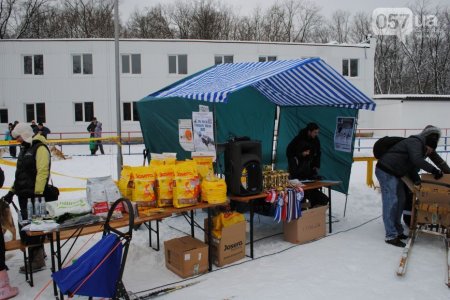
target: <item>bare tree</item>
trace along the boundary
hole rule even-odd
[[[50,0],[0,0],[0,39],[9,38],[21,38],[26,32],[30,26],[32,20],[35,16],[46,3],[53,2]]]
[[[330,30],[330,34],[332,38],[333,39],[339,43],[348,43],[349,41],[350,23],[350,14],[348,11],[338,10],[333,13],[329,24]]]
[[[170,22],[168,17],[165,12],[165,10],[162,5],[158,5],[151,8],[146,9],[143,13],[137,10],[133,12],[130,18],[124,31],[124,36],[134,38],[160,38],[164,39],[169,38],[174,38],[174,33],[170,27]]]

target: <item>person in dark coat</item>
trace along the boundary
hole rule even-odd
[[[320,142],[318,137],[319,131],[319,126],[315,123],[309,123],[306,128],[302,129],[299,133],[289,144],[286,151],[288,161],[289,179],[308,180],[317,180],[322,178],[319,175],[321,150],[320,152]],[[329,202],[329,198],[318,189],[314,189],[312,190],[306,190],[304,196],[310,203],[312,207],[327,205]]]
[[[404,186],[406,198],[405,204],[403,212],[403,220],[405,224],[409,227],[410,227],[411,223],[411,214],[413,199],[413,193],[405,183]],[[443,159],[435,150],[430,153],[427,156],[435,166],[436,166],[445,174],[450,174],[450,168],[444,159]],[[434,127],[431,125],[429,125],[424,128],[424,131],[428,130],[428,128]]]
[[[438,142],[441,135],[441,129],[431,126],[422,131],[420,134],[411,136],[399,142],[390,148],[378,161],[375,172],[379,182],[382,196],[383,216],[383,221],[385,229],[385,242],[398,247],[404,247],[405,243],[401,240],[407,238],[401,223],[401,219],[405,202],[405,191],[401,177],[408,176],[419,190],[421,182],[418,172],[421,169],[433,174],[437,180],[443,176],[442,171],[429,163],[425,160],[428,155],[435,151]]]
[[[90,136],[90,138],[95,138],[95,132],[97,125],[97,119],[94,117],[89,125],[88,124],[87,131],[89,132]],[[89,144],[91,153],[91,155],[95,155],[97,148],[97,144],[95,141],[91,141]]]
[[[46,140],[47,139],[47,135],[51,133],[50,129],[44,126],[43,123],[38,123],[37,128],[36,126],[33,130],[35,134],[39,134],[43,136]]]

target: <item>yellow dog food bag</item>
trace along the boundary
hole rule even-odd
[[[126,198],[131,199],[132,198],[133,180],[132,167],[130,166],[124,165],[121,171],[121,175],[118,184],[119,190],[122,196]]]
[[[174,170],[174,166],[170,165],[159,166],[155,167],[156,176],[157,206],[160,207],[167,207],[173,205],[173,190]]]
[[[214,158],[210,156],[193,156],[192,159],[196,162],[197,166],[197,169],[198,173],[202,179],[208,176],[208,174],[212,174],[214,173],[213,168],[213,160]]]
[[[138,209],[144,207],[156,207],[157,203],[156,202],[155,186],[156,178],[155,169],[152,167],[148,167],[143,166],[139,167],[133,167],[133,180],[134,186],[131,200],[137,203]]]
[[[187,161],[183,162],[179,162],[174,168],[174,175],[173,198],[173,206],[177,208],[185,207],[194,205],[198,203],[198,198],[199,194],[198,190],[199,184],[199,178],[197,172],[196,165],[194,161]]]
[[[222,228],[235,224],[242,222],[245,222],[245,218],[243,214],[236,212],[223,212],[214,217],[213,218],[212,223],[213,221],[213,228],[212,232],[213,236],[219,239],[221,238]]]

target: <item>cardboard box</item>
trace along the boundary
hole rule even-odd
[[[283,222],[284,240],[296,244],[301,244],[326,236],[326,212],[329,206],[322,206],[315,208],[311,209],[302,211],[302,216],[298,219],[288,222]]]
[[[215,265],[220,267],[234,262],[244,258],[245,257],[246,241],[246,222],[244,221],[223,228],[222,233],[221,240],[214,237],[212,239],[212,253],[211,253],[213,261]],[[207,243],[207,219],[204,220],[205,236],[205,240]]]
[[[445,174],[441,179],[437,180],[434,179],[433,175],[429,174],[424,174],[421,176],[422,182],[422,188],[417,194],[419,201],[419,208],[416,214],[418,223],[429,224],[439,224],[445,226],[450,226],[450,184],[450,174]],[[438,184],[433,184],[432,182],[436,182]]]
[[[175,273],[184,278],[200,274],[206,272],[208,269],[208,245],[190,236],[184,236],[184,237],[172,239],[164,242],[166,267]]]

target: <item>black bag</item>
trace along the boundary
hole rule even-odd
[[[376,141],[373,147],[373,153],[375,158],[380,159],[385,153],[389,151],[390,148],[399,142],[405,139],[404,137],[398,137],[394,136],[390,137],[389,136],[385,136]]]
[[[44,196],[46,202],[50,202],[58,200],[59,194],[60,194],[59,190],[56,186],[49,184],[47,184],[44,190],[43,196]]]

